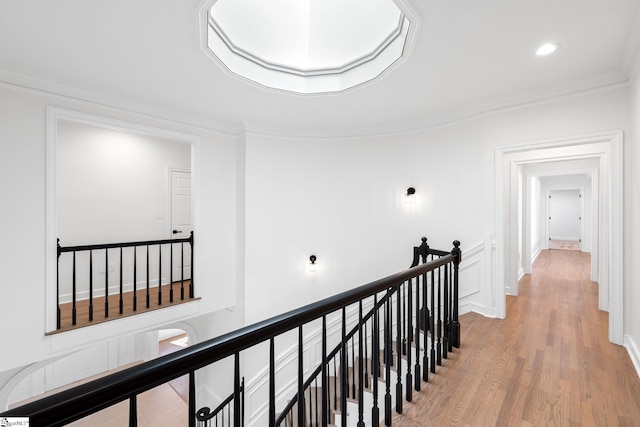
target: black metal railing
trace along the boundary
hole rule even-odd
[[[206,410],[196,411],[196,371],[233,355],[233,413],[233,426],[243,426],[244,388],[240,373],[240,356],[242,352],[264,342],[269,342],[268,395],[268,426],[274,426],[278,424],[304,426],[329,425],[334,415],[329,405],[339,408],[342,425],[347,426],[347,401],[356,396],[358,425],[363,425],[364,411],[363,392],[370,389],[374,396],[371,412],[374,419],[378,419],[380,378],[384,379],[384,413],[386,424],[391,425],[392,363],[395,373],[396,412],[402,412],[403,388],[402,365],[411,366],[411,350],[415,351],[415,383],[408,368],[405,387],[420,390],[418,376],[425,380],[452,348],[460,346],[460,326],[458,320],[458,266],[462,256],[457,240],[451,252],[431,250],[423,237],[423,244],[414,251],[414,258],[421,258],[423,263],[392,275],[184,349],[2,413],[1,417],[28,416],[32,426],[62,426],[125,400],[129,401],[129,426],[137,426],[137,395],[186,374],[189,380],[188,418],[184,425],[195,427],[198,421],[197,414],[205,415]],[[275,338],[290,331],[296,331],[298,336],[298,358],[297,391],[294,397],[295,412],[283,410],[277,417],[276,398],[276,367]],[[312,368],[313,375],[304,380],[303,326],[321,321],[322,355],[318,367]],[[329,315],[340,322],[340,344],[329,352],[327,325]],[[347,316],[355,311],[357,315],[354,327],[347,326]],[[406,392],[407,400],[411,400],[411,393]]]
[[[174,284],[179,287],[179,297],[181,301],[194,298],[193,265],[193,247],[194,239],[192,231],[188,238],[71,246],[61,246],[59,238],[57,245],[57,267],[56,290],[57,316],[56,330],[64,326],[75,326],[78,322],[78,302],[86,299],[86,321],[90,322],[94,321],[94,300],[97,294],[104,297],[104,319],[110,316],[109,295],[118,294],[118,314],[123,316],[125,308],[125,294],[130,294],[130,305],[133,312],[138,312],[138,289],[145,289],[144,306],[150,309],[152,292],[157,294],[157,305],[162,305],[164,301],[162,293],[163,274],[169,287],[168,302],[174,303]],[[62,324],[61,284],[70,292],[70,301],[65,304],[65,308],[70,304],[70,325]],[[110,270],[117,264],[116,292],[110,290],[114,284],[110,277]],[[100,265],[99,275],[104,274],[104,279],[96,283],[95,264]],[[188,271],[185,277],[185,244],[189,249],[187,255],[189,263]],[[174,267],[181,269],[179,276],[174,278]],[[62,259],[64,254],[69,254],[68,259]]]
[[[239,425],[244,426],[245,403],[244,396],[245,390],[243,377],[239,386],[238,393],[233,392],[212,411],[207,407],[201,408],[196,414],[197,423],[198,427],[230,427],[235,424],[235,414],[239,412]],[[239,399],[236,399],[236,394],[239,394]]]
[[[429,271],[401,283],[373,296],[373,301],[369,310],[363,313],[363,300],[358,301],[358,316],[354,326],[349,329],[343,323],[343,336],[339,344],[328,353],[321,363],[304,382],[275,420],[275,426],[305,426],[312,427],[335,423],[335,416],[341,417],[341,425],[347,425],[347,400],[357,403],[357,420],[350,422],[359,426],[364,425],[364,392],[372,394],[371,418],[376,426],[379,421],[379,386],[384,387],[384,417],[386,425],[391,425],[392,407],[392,391],[395,391],[395,411],[402,414],[403,397],[412,402],[412,390],[420,391],[422,381],[428,381],[429,372],[434,373],[454,347],[459,347],[459,328],[457,306],[457,270],[460,257],[459,243],[449,252],[430,249],[424,237],[422,245],[414,249],[414,259],[411,267],[431,261],[433,268]],[[298,348],[302,348],[303,339],[300,334]],[[412,367],[412,354],[415,350],[415,365]],[[406,371],[403,388],[403,364]],[[418,325],[427,325],[422,332]],[[327,326],[323,322],[323,335]]]

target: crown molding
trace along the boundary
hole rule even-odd
[[[214,132],[235,136],[241,135],[244,131],[243,126],[235,126],[202,117],[197,117],[170,110],[156,105],[147,104],[98,92],[70,86],[49,80],[18,73],[0,68],[0,85],[13,89],[70,100],[91,104],[122,111],[138,116],[166,121]]]
[[[628,86],[630,82],[628,74],[613,74],[566,87],[561,90],[554,90],[532,93],[527,95],[503,99],[493,103],[471,108],[454,110],[431,116],[419,121],[407,122],[392,126],[343,129],[317,130],[305,130],[272,128],[245,123],[245,129],[246,133],[275,137],[289,138],[322,139],[351,139],[367,137],[376,137],[420,132],[450,126],[488,116],[528,107],[614,89],[616,88]]]

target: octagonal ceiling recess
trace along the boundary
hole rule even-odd
[[[270,88],[306,94],[341,91],[375,79],[405,54],[410,32],[410,21],[392,0],[216,0],[207,11],[208,26],[207,37],[207,47],[231,72]]]

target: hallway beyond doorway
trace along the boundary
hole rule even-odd
[[[598,310],[598,285],[589,278],[590,254],[576,251],[543,250],[533,264],[533,274],[524,276],[520,281],[520,296],[507,296],[507,316],[505,320],[486,318],[472,312],[461,316],[463,351],[453,352],[443,364],[446,375],[433,377],[423,390],[415,394],[413,402],[407,404],[403,415],[394,415],[393,426],[448,425],[640,425],[640,380],[625,348],[608,342],[608,313]]]

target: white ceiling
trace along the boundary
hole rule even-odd
[[[231,132],[240,132],[245,129],[283,134],[307,134],[346,135],[378,133],[433,125],[504,107],[600,87],[628,82],[631,67],[638,62],[640,41],[640,0],[461,0],[457,1],[406,0],[420,25],[410,56],[378,81],[337,94],[303,96],[269,90],[232,76],[202,52],[200,36],[204,24],[200,18],[201,0],[158,1],[154,0],[65,0],[7,0],[0,3],[0,81],[41,88]],[[562,47],[550,57],[537,57],[533,52],[545,41],[558,42]]]

